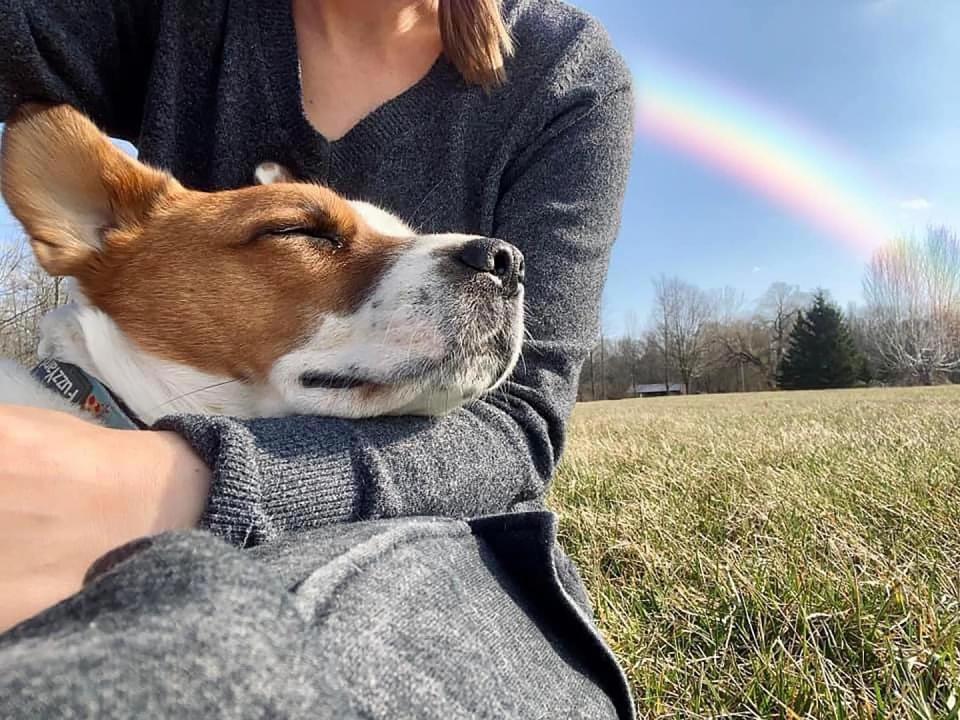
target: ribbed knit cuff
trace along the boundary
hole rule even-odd
[[[316,528],[327,523],[350,520],[354,517],[362,485],[355,476],[351,455],[350,433],[339,427],[321,427],[324,419],[303,417],[248,421],[219,417],[183,415],[162,418],[153,429],[173,431],[182,436],[212,471],[210,495],[200,525],[238,547],[247,547],[278,537],[286,532]]]

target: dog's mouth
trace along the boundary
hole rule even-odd
[[[300,374],[298,378],[299,385],[306,390],[322,390],[339,391],[362,390],[367,392],[401,387],[434,388],[442,389],[451,385],[456,385],[456,375],[463,370],[464,362],[451,362],[449,357],[442,361],[413,361],[395,369],[387,375],[378,376],[376,371],[352,368],[346,372],[330,372],[318,370],[307,371]],[[502,363],[488,379],[484,387],[477,389],[482,392],[500,383],[504,376],[512,367],[513,361],[505,358],[497,358]]]
[[[372,382],[363,378],[357,376],[334,373],[316,372],[306,372],[301,375],[299,379],[300,385],[306,389],[327,389],[334,390],[351,389],[373,384]]]
[[[435,379],[442,371],[442,365],[423,361],[409,363],[387,374],[376,377],[377,371],[358,368],[352,368],[347,372],[328,372],[316,370],[303,372],[298,379],[299,383],[304,389],[315,390],[352,390],[356,389],[373,390],[409,384],[428,383]]]

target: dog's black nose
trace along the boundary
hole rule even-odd
[[[515,295],[524,280],[524,263],[523,256],[517,248],[505,241],[489,238],[478,238],[468,242],[460,251],[459,260],[468,267],[482,273],[488,273],[500,278],[505,292],[509,295]]]

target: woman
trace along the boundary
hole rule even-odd
[[[575,570],[554,544],[553,517],[543,511],[543,497],[561,452],[580,365],[593,342],[609,251],[617,231],[633,132],[629,73],[594,20],[554,0],[194,0],[5,0],[0,25],[0,119],[26,99],[71,102],[113,134],[136,142],[143,160],[167,168],[187,186],[211,189],[247,185],[257,163],[271,159],[350,196],[375,201],[425,231],[463,231],[509,239],[525,253],[528,331],[523,360],[503,391],[441,419],[392,418],[358,421],[303,417],[251,421],[171,416],[143,434],[94,428],[54,413],[0,408],[0,627],[10,625],[72,595],[0,637],[0,717],[36,717],[65,713],[170,717],[199,715],[377,717],[624,717],[632,714],[622,675],[587,619],[588,605]]]

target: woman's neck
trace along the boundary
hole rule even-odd
[[[370,112],[411,87],[426,74],[442,52],[437,0],[291,0],[297,38],[304,111],[315,128],[330,140],[339,139]]]
[[[376,54],[407,42],[422,43],[425,35],[439,35],[438,16],[438,0],[293,0],[295,14],[299,29],[312,35],[334,52],[354,52],[361,47]]]

